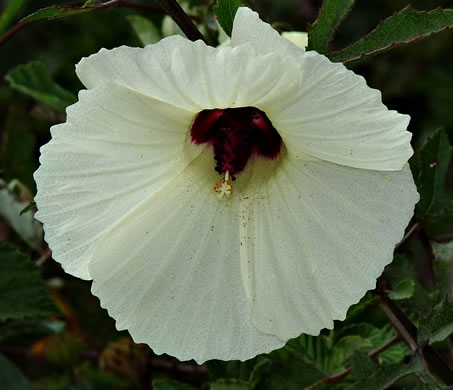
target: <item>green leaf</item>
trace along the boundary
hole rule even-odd
[[[342,50],[336,53],[332,53],[328,56],[331,60],[345,62],[361,58],[362,56],[376,54],[392,47],[397,44],[408,43],[446,29],[453,26],[453,9],[438,9],[431,11],[418,11],[408,6],[380,23],[375,29],[363,38]]]
[[[330,337],[323,335],[316,336],[316,337],[303,334],[301,336],[288,342],[287,347],[288,348],[297,352],[312,362],[318,368],[322,371],[328,372],[329,368],[332,345],[332,340]]]
[[[259,357],[258,362],[253,369],[249,376],[249,388],[251,389],[255,389],[255,388],[262,379],[265,374],[269,372],[272,366],[272,360],[266,357]]]
[[[377,350],[396,336],[396,330],[389,324],[384,326],[378,327],[368,323],[357,323],[346,328],[340,333],[341,337],[345,337],[345,335],[358,336],[367,341],[362,344],[362,351],[367,353]],[[396,344],[379,354],[377,359],[380,364],[387,365],[399,362],[407,356],[411,356],[411,352],[408,346],[405,343],[401,342]]]
[[[8,6],[3,12],[0,16],[0,34],[3,34],[9,27],[14,19],[23,8],[25,4],[26,0],[11,0]]]
[[[36,202],[30,202],[29,205],[24,208],[20,211],[20,216],[29,212],[37,209]]]
[[[355,351],[352,358],[352,374],[356,379],[360,380],[368,378],[375,371],[377,367],[367,353],[363,351]]]
[[[446,294],[453,294],[453,250],[453,242],[445,244],[441,244],[433,242],[431,244],[434,252],[436,261],[434,263],[434,267],[436,274],[437,284],[439,288],[440,294],[442,296]]]
[[[335,32],[341,23],[350,11],[355,1],[356,0],[324,0],[317,19],[308,29],[308,45],[307,50],[314,50],[322,54],[328,54],[328,46],[333,37]]]
[[[419,343],[423,343],[428,340],[431,342],[441,341],[447,338],[451,334],[453,333],[453,303],[449,299],[447,295],[439,304],[435,306],[430,314],[421,320],[418,333],[418,339]]]
[[[453,238],[453,199],[448,196],[446,192],[446,182],[453,149],[451,146],[447,135],[443,129],[438,129],[430,136],[416,153],[412,160],[411,167],[415,173],[414,177],[421,197],[420,201],[416,207],[416,215],[418,219],[422,219],[423,225],[429,236],[437,240],[447,240]]]
[[[29,381],[27,380],[18,368],[2,355],[0,353],[0,389],[9,390],[33,390],[33,388]]]
[[[33,61],[23,65],[20,65],[8,73],[5,78],[9,82],[11,87],[42,102],[47,104],[53,108],[60,111],[64,111],[68,105],[74,104],[77,100],[75,95],[64,89],[53,81],[48,72],[45,65],[38,61]]]
[[[30,125],[29,107],[27,109],[20,104],[15,103],[9,105],[7,113],[3,123],[0,123],[3,133],[0,137],[0,167],[2,176],[6,179],[11,181],[16,179],[25,185],[29,190],[34,191],[35,187],[35,183],[33,179],[33,172],[38,168],[38,163],[35,154],[37,144],[36,139],[36,135],[31,131],[35,127]],[[32,197],[28,199],[20,199],[30,201]]]
[[[211,390],[249,390],[250,388],[248,382],[246,382],[238,380],[234,380],[228,379],[230,380],[221,380],[214,382],[216,383],[211,383],[210,387],[208,388]]]
[[[83,4],[82,8],[92,7],[98,5],[96,4],[100,4],[105,0],[88,0]]]
[[[128,15],[127,19],[135,33],[139,39],[143,46],[156,43],[162,38],[162,36],[158,28],[154,24],[153,22],[146,18],[139,15]]]
[[[119,377],[108,371],[92,367],[92,365],[85,361],[80,365],[77,366],[77,373],[82,380],[79,387],[82,390],[137,390],[137,387],[135,386],[127,380]],[[77,390],[68,384],[61,386],[61,390]],[[47,384],[44,385],[42,390],[57,390]]]
[[[398,364],[391,365],[380,369],[377,369],[371,374],[359,381],[354,385],[348,388],[348,390],[383,390],[387,389],[398,380],[414,372],[414,368],[412,364],[408,364],[406,365],[398,363]]]
[[[414,282],[414,294],[405,301],[405,306],[415,312],[423,314],[428,312],[431,310],[433,303],[432,299],[418,279],[416,271],[417,261],[418,263],[432,261],[424,258],[424,251],[421,241],[411,241],[411,252],[417,254],[416,259],[408,255],[396,255],[392,263],[387,266],[384,271],[384,279],[390,285],[390,289],[394,289],[402,282],[409,279]],[[432,256],[431,252],[428,256]]]
[[[41,336],[47,336],[53,334],[58,333],[62,331],[65,325],[65,323],[61,321],[49,321],[37,319],[26,319],[24,320],[17,320],[7,321],[4,325],[0,326],[0,343],[1,343],[7,340],[26,335]]]
[[[26,256],[17,251],[14,246],[5,241],[0,241],[0,321],[4,321],[10,319],[19,319],[61,314],[55,305],[44,282],[41,278],[38,267]]]
[[[447,203],[447,208],[452,208],[453,204],[451,200],[447,198],[445,190],[445,182],[453,148],[451,146],[447,135],[444,130],[438,129],[425,142],[416,160],[418,173],[416,177],[417,186],[421,197],[420,201],[417,206],[417,215],[421,218],[429,214],[438,214],[443,212]]]
[[[173,380],[161,379],[157,379],[159,380],[154,380],[152,383],[153,387],[152,385],[153,390],[196,390],[195,388],[189,385]]]
[[[214,7],[214,11],[216,15],[218,21],[221,26],[227,35],[231,37],[234,18],[239,7],[243,7],[245,5],[239,0],[218,0],[218,4]]]
[[[412,371],[423,383],[427,385],[429,390],[452,390],[452,387],[446,387],[443,385],[441,386],[431,373],[427,370],[426,370],[424,366],[419,359],[414,359],[411,363]]]
[[[59,18],[70,16],[77,15],[88,12],[101,7],[90,6],[82,7],[59,6],[55,5],[53,6],[41,9],[26,17],[21,20],[22,23],[28,23],[36,21],[45,19],[49,20]]]
[[[251,359],[243,362],[239,361],[232,361],[210,360],[203,364],[208,369],[211,379],[215,380],[220,379],[235,379],[248,380],[257,363],[256,359]]]
[[[330,354],[329,364],[328,369],[328,373],[331,374],[336,373],[343,370],[346,366],[348,362],[352,357],[355,351],[360,350],[369,350],[373,348],[373,344],[367,339],[357,335],[352,335],[343,337],[337,341],[334,345]]]
[[[0,214],[16,232],[29,246],[37,250],[41,248],[43,241],[43,231],[41,223],[34,218],[33,214],[29,213],[21,216],[21,212],[25,207],[29,207],[28,202],[21,201],[16,194],[15,188],[22,186],[18,181],[12,181],[8,186],[0,180]]]
[[[414,295],[415,291],[415,283],[413,280],[409,279],[405,279],[398,283],[392,290],[389,294],[389,297],[394,300],[399,300],[411,298]]]
[[[275,361],[271,369],[264,373],[260,382],[256,388],[260,390],[300,390],[312,384],[325,377],[326,373],[321,371],[316,367],[308,362],[305,361],[303,357],[297,354],[291,354],[288,358],[283,361]]]

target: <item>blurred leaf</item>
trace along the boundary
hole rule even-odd
[[[367,292],[362,298],[359,303],[356,304],[351,306],[348,310],[346,319],[345,319],[344,323],[354,323],[358,320],[357,319],[364,315],[367,310],[374,305],[374,299],[373,295],[369,292]]]
[[[448,337],[453,331],[453,304],[449,299],[447,295],[443,301],[434,307],[432,313],[422,320],[420,323],[418,334],[418,341],[422,344],[428,340],[431,342],[441,341]]]
[[[37,169],[38,163],[34,155],[36,148],[36,136],[30,131],[32,127],[26,109],[19,104],[16,103],[9,105],[7,115],[4,121],[0,126],[4,131],[0,139],[0,165],[2,173],[7,180],[11,180],[16,179],[23,183],[33,192],[35,188],[35,184],[33,178],[33,172]],[[29,199],[20,199],[31,201],[32,195]]]
[[[348,389],[352,390],[383,390],[387,389],[398,380],[414,372],[414,368],[412,364],[404,364],[398,363],[393,365],[387,366],[383,368],[377,369],[371,374],[359,381]]]
[[[154,380],[152,383],[153,387],[152,385],[153,390],[196,390],[195,388],[187,384],[182,383],[174,380],[164,379],[157,379],[159,380]]]
[[[75,390],[71,386],[69,377],[63,376],[58,377],[53,375],[52,377],[48,377],[42,378],[37,381],[33,383],[36,390]],[[112,390],[110,389],[104,389],[107,390]],[[88,389],[91,390],[93,389]]]
[[[66,107],[78,101],[75,95],[61,87],[52,80],[45,65],[38,61],[33,61],[17,67],[9,72],[5,77],[12,87],[27,95],[47,104],[58,111],[64,111]]]
[[[221,26],[227,35],[231,37],[234,18],[238,8],[245,5],[240,0],[218,0],[217,6],[214,6],[214,11],[216,15],[218,21]]]
[[[91,7],[95,5],[103,2],[105,0],[89,0],[85,1],[85,2],[82,7],[83,8]]]
[[[368,378],[375,371],[377,367],[367,353],[363,351],[355,351],[352,358],[352,371],[351,373],[356,379],[361,380]]]
[[[329,366],[329,361],[332,345],[332,341],[330,337],[324,335],[320,335],[315,337],[304,334],[295,339],[289,341],[286,347],[298,352],[311,361],[322,371],[328,372]]]
[[[47,360],[55,365],[68,369],[76,366],[80,359],[81,355],[85,348],[85,343],[81,337],[77,334],[66,331],[59,334],[52,335],[46,340],[44,353]]]
[[[143,46],[156,43],[162,38],[162,36],[159,30],[152,21],[146,18],[139,15],[128,15],[127,19],[135,33],[139,39]]]
[[[345,335],[351,335],[360,336],[361,338],[366,340],[369,345],[363,344],[363,352],[371,352],[383,346],[396,336],[396,330],[389,324],[379,327],[369,323],[359,323],[349,326],[341,331],[341,338]],[[404,343],[401,342],[396,344],[379,354],[377,359],[380,364],[387,365],[402,361],[406,356],[410,356],[411,352],[408,346]]]
[[[445,239],[453,235],[453,199],[449,198],[446,193],[446,179],[453,149],[451,146],[447,135],[443,129],[438,129],[425,142],[413,158],[412,165],[415,174],[414,176],[421,199],[416,208],[416,214],[419,219],[423,219],[423,224],[429,236],[438,239]]]
[[[429,390],[452,390],[452,387],[446,387],[443,385],[441,386],[434,378],[429,371],[425,369],[425,368],[419,359],[413,359],[412,363],[411,361],[412,370],[420,380],[428,386]]]
[[[25,4],[26,0],[11,0],[9,4],[0,16],[0,34],[2,34],[7,31],[12,22],[23,8]]]
[[[416,245],[413,249],[414,255],[396,255],[392,263],[387,266],[384,271],[384,278],[386,282],[390,284],[389,288],[394,289],[401,283],[406,280],[410,280],[414,282],[414,293],[411,297],[407,298],[404,305],[412,311],[423,315],[431,310],[433,303],[432,299],[420,282],[415,269],[415,263],[423,260],[423,248],[420,247],[420,240],[415,240]],[[432,256],[431,252],[429,255]]]
[[[63,329],[65,325],[65,323],[61,321],[48,321],[32,319],[26,319],[24,320],[15,320],[6,322],[4,325],[0,326],[0,343],[18,336],[31,335],[41,336],[45,336],[57,333]]]
[[[266,357],[260,357],[257,364],[255,366],[249,376],[249,387],[251,390],[255,389],[255,388],[262,379],[263,376],[271,369],[272,365],[272,360]]]
[[[138,388],[132,384],[128,381],[119,377],[109,373],[109,372],[92,367],[88,362],[84,362],[77,370],[80,371],[80,375],[83,379],[83,382],[89,386],[94,390],[135,390]],[[66,390],[67,386],[63,389]],[[48,390],[46,387],[44,390]]]
[[[14,188],[17,182],[11,182],[9,186],[5,186],[0,179],[0,214],[16,232],[29,246],[37,250],[41,248],[43,240],[43,231],[41,223],[35,219],[32,213],[21,215],[22,210],[27,206],[28,202],[20,201],[15,193]]]
[[[389,294],[389,297],[393,300],[399,300],[411,298],[414,295],[415,291],[415,283],[413,280],[409,279],[405,279],[396,285]]]
[[[453,208],[453,201],[447,198],[445,190],[445,181],[453,149],[444,130],[440,129],[432,134],[426,141],[422,147],[417,161],[418,165],[418,174],[416,178],[419,192],[421,196],[420,202],[417,205],[418,216],[423,217],[429,214],[438,214],[444,211],[445,207],[449,208]]]
[[[239,379],[247,381],[251,375],[257,363],[257,359],[255,358],[243,362],[239,361],[231,361],[211,360],[204,363],[204,366],[208,369],[210,376],[213,380],[222,379]]]
[[[228,379],[230,380],[220,380],[216,382],[211,384],[209,389],[212,390],[249,390],[250,388],[248,382],[244,382],[239,380],[234,380]]]
[[[308,45],[307,50],[314,50],[322,54],[328,54],[328,46],[340,24],[349,13],[355,1],[356,0],[324,0],[317,19],[308,30]]]
[[[418,11],[409,6],[391,16],[383,21],[370,33],[358,41],[338,52],[329,54],[329,58],[334,61],[345,62],[357,59],[365,55],[375,54],[399,44],[412,42],[418,39],[449,28],[453,25],[453,10],[449,9],[438,9],[431,11]]]
[[[274,361],[272,368],[262,375],[262,378],[256,387],[256,390],[300,390],[318,381],[327,375],[316,367],[304,361],[303,357],[298,354],[291,354],[283,361]]]
[[[0,321],[4,321],[10,319],[16,319],[36,317],[61,314],[55,305],[44,282],[41,278],[38,267],[26,256],[17,251],[14,246],[4,241],[0,241]]]
[[[449,296],[453,296],[453,242],[445,244],[441,244],[432,242],[432,248],[434,252],[436,260],[434,263],[435,272],[440,295],[443,296],[449,293]]]
[[[37,209],[36,203],[34,202],[30,202],[29,205],[24,208],[20,211],[20,216],[29,212]]]
[[[82,7],[59,6],[55,5],[53,6],[41,9],[26,17],[21,20],[22,23],[26,23],[33,22],[39,20],[45,19],[49,20],[59,18],[76,15],[77,15],[91,11],[99,7],[90,6]]]
[[[0,353],[0,389],[5,390],[33,390],[33,388],[29,381],[23,375],[18,368],[2,355]]]
[[[359,350],[369,350],[373,348],[373,345],[370,340],[357,335],[352,335],[343,337],[336,342],[333,347],[330,354],[328,355],[329,359],[329,363],[327,372],[330,374],[336,373],[345,369],[348,362],[352,357],[354,353]]]
[[[138,384],[143,383],[144,378],[148,376],[149,367],[148,365],[150,350],[147,345],[134,343],[130,337],[124,337],[109,344],[102,353],[99,360],[102,368],[119,376],[128,379],[134,383]]]

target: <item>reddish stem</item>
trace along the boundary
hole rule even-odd
[[[94,4],[89,8],[104,9],[108,9],[116,7],[120,7],[136,9],[156,13],[172,16],[181,28],[186,34],[191,40],[201,39],[206,42],[206,40],[191,21],[192,19],[200,22],[200,18],[196,15],[187,15],[181,8],[183,15],[181,15],[180,11],[176,6],[172,5],[172,7],[156,7],[143,4],[139,4],[122,0],[111,0],[106,2]],[[33,22],[20,22],[15,26],[13,27],[0,37],[0,46],[13,37],[14,35],[25,27]],[[84,3],[79,2],[65,5],[57,8],[74,9],[79,9]],[[171,14],[171,12],[179,12],[178,15]],[[181,23],[185,27],[181,27]],[[192,27],[189,26],[191,23]]]
[[[341,373],[324,378],[315,383],[310,386],[305,388],[304,390],[312,390],[319,386],[327,384],[332,384],[340,381],[349,375],[352,371],[352,366]],[[371,358],[377,357],[380,354],[401,340],[399,335],[397,335],[388,342],[367,355]]]

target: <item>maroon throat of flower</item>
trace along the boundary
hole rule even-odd
[[[275,159],[280,153],[282,139],[264,112],[253,107],[204,110],[197,115],[191,127],[190,134],[193,142],[198,145],[207,143],[213,146],[215,165],[215,170],[224,178],[213,188],[218,194],[218,198],[229,197],[232,193],[232,181],[236,180],[236,175],[244,170],[251,156],[255,154],[270,159]]]

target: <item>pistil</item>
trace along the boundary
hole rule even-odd
[[[203,110],[198,114],[193,123],[190,132],[192,140],[195,144],[202,144],[207,143],[213,146],[215,165],[215,170],[224,177],[214,187],[219,199],[232,196],[232,181],[236,180],[236,175],[244,170],[250,158],[254,154],[271,159],[276,158],[280,152],[282,141],[280,136],[265,113],[254,107],[242,107],[244,108]]]
[[[231,182],[230,181],[229,171],[226,171],[224,178],[218,183],[214,186],[214,190],[218,193],[217,195],[218,199],[222,199],[226,196],[228,198],[232,195],[233,187]]]

